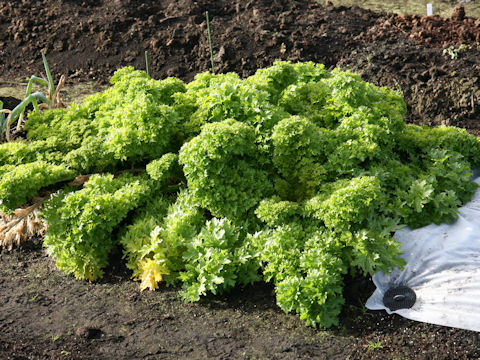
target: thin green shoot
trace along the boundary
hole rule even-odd
[[[3,112],[1,112],[0,115],[0,132],[1,130],[1,126],[3,123],[4,120],[5,122],[5,117]],[[3,110],[3,103],[4,102],[0,101],[0,111]]]
[[[48,91],[50,99],[55,103],[55,99],[52,98],[55,91],[55,89],[52,76],[50,71],[46,57],[44,53],[42,53],[41,52],[45,70],[47,76],[49,87],[49,91]]]
[[[148,52],[149,51],[145,51],[145,55],[146,71],[147,75],[150,77],[149,61]]]
[[[5,115],[5,113],[3,109],[3,103],[4,102],[0,101],[0,139],[1,137],[1,136],[5,130],[7,122]]]
[[[212,46],[211,33],[210,27],[209,16],[208,11],[206,11],[206,15],[207,29],[209,45],[211,62],[211,69],[213,74],[215,73],[214,68],[213,50]]]
[[[35,112],[39,112],[39,108],[38,103],[36,98],[33,98],[32,102],[34,109]],[[21,118],[24,113],[22,112]],[[20,120],[19,123],[21,123]],[[17,127],[18,129],[18,126]]]
[[[48,84],[48,83],[45,79],[32,75],[27,85],[26,93],[25,97],[29,96],[31,93],[34,81],[35,82],[39,83],[42,85],[47,86]]]

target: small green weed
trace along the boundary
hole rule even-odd
[[[460,53],[464,52],[467,50],[471,49],[471,47],[470,45],[462,44],[457,48],[453,46],[448,47],[443,50],[443,55],[449,55],[452,60],[458,58]]]
[[[368,345],[367,346],[367,351],[373,351],[371,350],[379,349],[383,348],[383,346],[380,340],[375,342],[370,340],[367,340]]]

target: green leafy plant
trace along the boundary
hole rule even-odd
[[[244,286],[259,280],[257,263],[250,263],[253,257],[244,244],[241,232],[227,219],[214,218],[205,223],[205,225],[186,247],[183,257],[185,264],[185,270],[181,272],[179,277],[183,284],[182,298],[190,302],[199,300],[201,296],[210,292],[214,294],[219,294],[231,289],[238,283]]]
[[[367,351],[370,351],[383,348],[382,342],[380,340],[375,342],[376,341],[368,340],[367,341],[368,345],[367,346]]]
[[[54,193],[45,203],[42,215],[48,226],[44,243],[60,269],[81,279],[94,280],[100,278],[115,247],[122,247],[127,266],[142,289],[156,289],[161,282],[182,285],[181,297],[193,302],[210,293],[217,294],[258,281],[271,281],[275,287],[277,305],[286,312],[294,312],[310,326],[336,326],[343,303],[344,277],[348,274],[371,275],[380,270],[386,272],[404,264],[393,233],[405,225],[414,228],[428,224],[455,221],[458,206],[470,200],[478,186],[471,179],[472,169],[480,166],[480,141],[463,130],[446,126],[434,129],[404,124],[406,104],[397,92],[366,83],[357,75],[339,70],[327,71],[322,64],[278,62],[243,80],[235,73],[221,74],[201,73],[188,85],[177,79],[154,80],[145,73],[129,67],[116,71],[110,88],[66,109],[52,109],[30,114],[25,124],[28,140],[0,144],[0,172],[14,174],[1,179],[2,211],[11,211],[39,193]]]
[[[34,162],[17,165],[6,165],[0,166],[0,212],[7,213],[21,205],[25,204],[29,198],[38,193],[40,189],[56,183],[74,178],[75,173],[64,166],[51,164],[43,161],[36,161]]]
[[[255,144],[255,131],[249,126],[234,120],[229,119],[224,121],[205,125],[200,134],[182,147],[179,154],[179,159],[195,200],[203,207],[209,209],[214,216],[231,218],[240,217],[259,202],[262,198],[268,196],[273,192],[273,188],[268,179],[268,173],[260,168],[260,162],[256,159],[260,156]],[[235,206],[231,206],[231,202],[235,203]]]
[[[443,55],[448,55],[453,61],[453,59],[457,59],[460,53],[465,52],[465,51],[471,49],[471,47],[470,45],[462,44],[458,47],[456,47],[452,45],[447,48],[443,49]]]
[[[112,231],[128,214],[132,210],[144,202],[148,197],[150,190],[148,179],[144,179],[125,173],[116,178],[112,175],[93,175],[85,184],[84,188],[78,191],[73,191],[68,188],[52,195],[50,199],[45,202],[41,215],[48,225],[48,232],[45,237],[44,244],[47,248],[49,253],[57,260],[57,266],[67,273],[72,273],[79,279],[95,280],[103,276],[103,269],[108,263],[108,255],[116,244],[115,240],[112,236]]]
[[[166,255],[157,249],[163,245],[163,239],[159,236],[161,229],[157,224],[162,223],[168,209],[169,203],[169,199],[160,195],[149,201],[146,205],[135,214],[132,222],[122,229],[119,242],[123,246],[124,252],[124,256],[127,260],[127,266],[132,272],[132,278],[136,280],[141,280],[141,290],[150,289],[152,290],[158,287],[158,283],[162,281],[165,276],[170,274],[170,271],[166,265]]]

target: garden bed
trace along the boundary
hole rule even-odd
[[[196,73],[209,70],[209,58],[204,11],[208,10],[211,18],[216,68],[218,72],[234,71],[245,77],[279,59],[295,61],[313,61],[356,71],[367,81],[401,90],[408,105],[407,121],[416,124],[460,126],[476,135],[480,134],[480,108],[478,44],[479,22],[473,19],[452,19],[409,17],[377,14],[358,8],[338,8],[306,2],[265,1],[233,4],[229,2],[146,2],[141,6],[129,1],[116,1],[109,5],[97,2],[44,1],[33,4],[0,2],[0,39],[2,55],[0,72],[6,81],[41,73],[40,49],[47,51],[52,71],[56,76],[65,73],[72,84],[93,79],[104,84],[116,68],[127,65],[143,68],[143,50],[150,50],[152,76],[158,79],[173,75],[189,82]],[[346,279],[346,303],[340,318],[340,326],[326,332],[308,328],[295,315],[286,315],[276,306],[272,285],[254,285],[221,297],[208,297],[199,303],[185,304],[178,298],[176,289],[163,288],[153,293],[139,293],[137,285],[129,280],[130,274],[122,262],[116,262],[107,269],[105,279],[92,284],[65,277],[55,269],[54,262],[43,253],[40,239],[10,253],[0,253],[0,300],[4,305],[0,311],[0,355],[7,358],[288,358],[438,358],[479,358],[477,333],[412,322],[398,317],[364,310],[363,305],[373,286],[362,279]],[[79,23],[72,28],[66,14],[75,14]]]

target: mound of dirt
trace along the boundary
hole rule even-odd
[[[362,49],[353,52],[339,61],[338,65],[352,70],[362,75],[364,79],[379,85],[400,90],[407,102],[408,112],[405,120],[410,123],[432,126],[447,125],[461,127],[476,135],[480,135],[480,68],[479,53],[480,47],[474,45],[458,52],[458,57],[453,59],[438,48],[429,48],[400,39],[394,43],[374,42]]]
[[[152,75],[157,78],[176,76],[190,81],[196,73],[209,70],[210,63],[205,12],[209,12],[216,66],[215,71],[220,72],[235,71],[245,76],[250,75],[260,68],[271,65],[277,59],[297,61],[313,60],[333,67],[342,56],[360,45],[357,36],[373,26],[379,15],[359,8],[336,8],[331,5],[324,6],[312,1],[263,0],[259,1],[228,1],[190,0],[144,1],[120,0],[101,2],[54,0],[43,0],[36,2],[0,2],[0,47],[2,51],[0,65],[2,76],[25,76],[42,72],[41,51],[46,52],[52,69],[56,74],[65,73],[70,79],[107,81],[116,68],[127,65],[144,68],[144,51],[149,50]]]
[[[394,42],[396,36],[400,33],[422,45],[426,46],[446,48],[450,46],[480,42],[480,19],[470,18],[466,18],[465,10],[463,6],[459,6],[454,9],[450,18],[443,18],[439,16],[397,15],[392,14],[381,18],[369,31],[368,34],[373,40],[387,38]]]

